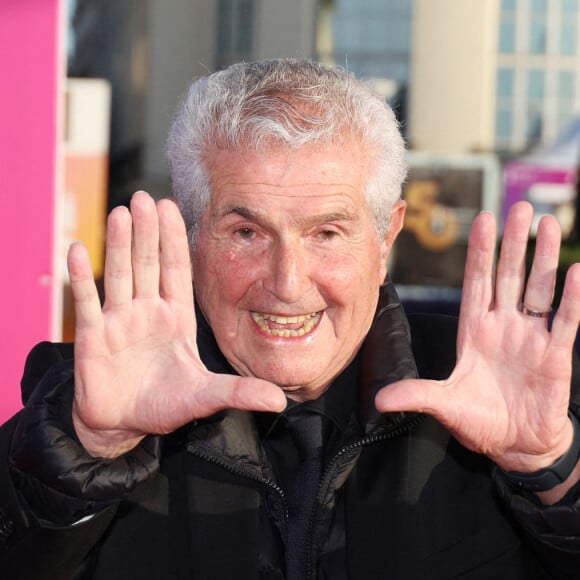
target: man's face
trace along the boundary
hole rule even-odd
[[[363,193],[368,171],[367,157],[356,143],[347,142],[341,146],[319,149],[309,146],[293,152],[281,149],[265,155],[220,150],[209,159],[212,188],[211,200],[203,218],[193,256],[193,274],[198,302],[214,333],[221,351],[240,375],[262,378],[281,386],[292,399],[305,400],[318,397],[354,357],[370,327],[376,308],[379,288],[386,274],[387,256],[403,222],[404,202],[395,205],[389,235],[379,242]]]

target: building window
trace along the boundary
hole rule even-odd
[[[559,97],[557,126],[558,132],[565,128],[571,121],[575,114],[574,106],[576,97],[576,76],[575,71],[569,70],[564,70],[559,72],[558,81],[558,93]]]
[[[515,51],[516,19],[515,0],[502,0],[500,18],[499,41],[499,51],[502,53],[512,53]]]
[[[509,68],[502,68],[498,70],[497,88],[498,98],[507,97],[511,98],[513,96],[514,84],[514,73],[513,69]]]
[[[543,70],[532,70],[528,73],[527,96],[530,101],[542,102],[544,95],[544,84],[545,74]]]
[[[496,85],[496,106],[495,123],[498,149],[520,152],[560,133],[578,113],[580,98],[580,0],[500,0],[499,57],[500,67],[497,72]]]
[[[578,0],[562,0],[561,13],[560,40],[560,52],[564,55],[575,55],[577,51],[577,39],[578,31],[577,22],[579,5]]]
[[[531,0],[531,8],[532,12],[540,13],[544,13],[544,15],[547,11],[547,8],[548,0]]]
[[[534,54],[543,54],[546,52],[547,40],[547,0],[532,0],[530,7],[529,47],[529,51]]]
[[[532,145],[539,142],[541,139],[543,131],[543,118],[542,111],[537,109],[533,106],[530,106],[527,113],[526,136],[528,143]]]
[[[530,145],[541,140],[543,132],[543,116],[544,104],[545,82],[545,74],[544,70],[533,69],[528,72],[527,81],[527,106],[526,137]]]
[[[360,3],[349,0],[334,0],[330,5],[330,18],[332,33],[332,52],[327,57],[330,61],[345,65],[359,76],[367,77],[389,78],[401,83],[407,83],[411,30],[411,0],[368,0]],[[397,76],[401,73],[405,76]]]
[[[572,55],[576,54],[576,27],[574,23],[569,23],[561,28],[561,41],[560,52],[565,55]]]
[[[218,7],[217,56],[218,67],[242,60],[251,56],[253,45],[254,0],[220,0]]]
[[[515,23],[512,21],[502,21],[500,25],[500,36],[499,38],[500,52],[505,53],[513,53],[515,49]]]
[[[546,26],[545,22],[532,22],[530,26],[530,52],[534,54],[541,54],[545,53],[546,49]]]
[[[570,70],[565,70],[559,72],[559,95],[563,100],[567,100],[573,103],[575,98],[575,72]]]
[[[513,68],[500,68],[497,73],[497,88],[496,111],[496,130],[495,128],[497,146],[500,148],[509,148],[513,135],[513,106],[514,84],[515,75]]]
[[[497,143],[500,148],[509,146],[513,131],[513,116],[511,110],[498,110],[496,116],[496,135]]]

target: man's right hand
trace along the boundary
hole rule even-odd
[[[75,306],[76,322],[75,353],[75,396],[73,408],[73,421],[78,437],[88,452],[94,456],[115,457],[133,449],[145,435],[168,433],[197,418],[205,417],[225,408],[267,411],[281,411],[286,403],[285,395],[277,386],[259,379],[210,373],[200,360],[196,344],[196,324],[188,243],[184,223],[175,202],[165,198],[157,203],[145,192],[138,192],[132,198],[129,211],[124,207],[115,208],[108,217],[104,276],[105,302],[102,310],[92,273],[88,252],[81,243],[72,244],[68,256],[68,266]]]

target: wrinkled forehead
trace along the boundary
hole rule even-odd
[[[297,148],[291,148],[276,144],[264,150],[258,150],[251,148],[220,149],[216,148],[205,158],[210,180],[210,190],[212,194],[225,182],[271,185],[321,185],[346,184],[357,189],[364,191],[370,174],[374,168],[374,155],[357,140],[344,139],[331,143],[310,143]]]
[[[319,163],[321,159],[330,164],[354,166],[365,180],[375,168],[375,164],[378,158],[378,149],[373,147],[360,136],[349,133],[334,136],[330,139],[309,141],[298,145],[284,143],[274,136],[265,136],[258,144],[247,140],[235,147],[223,147],[215,145],[208,149],[204,156],[204,164],[211,177],[230,171],[233,162],[238,167],[238,163],[258,168],[269,163],[274,160],[284,160],[288,166],[303,162],[305,158],[316,159]],[[316,165],[311,168],[316,172]]]

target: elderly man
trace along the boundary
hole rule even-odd
[[[571,399],[572,349],[580,316],[580,269],[571,268],[559,308],[548,330],[560,236],[556,220],[544,217],[538,229],[536,255],[526,286],[524,260],[532,208],[522,203],[510,212],[494,280],[495,218],[486,212],[475,220],[470,238],[460,321],[435,315],[406,318],[386,273],[389,254],[403,223],[405,203],[399,199],[405,168],[404,146],[391,110],[367,85],[349,74],[306,61],[280,60],[236,65],[194,83],[175,116],[168,146],[176,200],[155,202],[142,191],[133,197],[130,210],[115,208],[108,221],[104,308],[100,306],[85,248],[77,243],[69,251],[69,267],[77,318],[74,358],[71,345],[39,345],[29,356],[23,381],[26,408],[2,428],[0,494],[2,542],[0,565],[7,578],[184,579],[320,579],[580,578],[580,545],[578,400]]]

